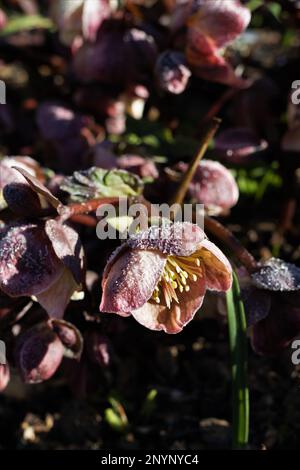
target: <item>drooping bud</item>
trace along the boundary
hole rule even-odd
[[[50,379],[55,373],[61,363],[64,353],[64,347],[61,341],[56,334],[48,327],[44,325],[43,326],[34,328],[28,331],[21,336],[17,345],[16,352],[16,361],[22,377],[26,383],[38,383]]]
[[[16,214],[20,216],[38,216],[41,210],[40,200],[38,196],[30,187],[27,183],[12,183],[5,186],[3,190],[3,196],[9,208]]]

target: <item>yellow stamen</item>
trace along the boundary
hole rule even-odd
[[[189,282],[195,282],[202,277],[201,263],[199,258],[199,254],[197,252],[188,257],[180,257],[168,256],[163,273],[153,293],[152,298],[157,304],[163,303],[170,309],[173,301],[179,303],[176,291],[180,293],[189,292],[190,290]]]

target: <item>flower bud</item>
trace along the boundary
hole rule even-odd
[[[186,88],[188,82],[191,75],[191,71],[189,69],[186,65],[185,59],[183,54],[179,52],[173,51],[166,51],[158,57],[155,68],[155,74],[158,85],[161,89],[170,93],[179,94],[183,92]]]
[[[38,383],[50,379],[55,373],[61,363],[64,353],[64,348],[62,343],[56,334],[49,328],[44,326],[41,328],[34,328],[30,330],[22,335],[17,346],[16,355],[16,361],[23,379],[27,383]]]
[[[37,194],[30,188],[29,184],[25,183],[12,183],[5,186],[3,190],[3,196],[9,208],[16,214],[20,216],[36,216],[40,214],[41,208],[40,200]]]

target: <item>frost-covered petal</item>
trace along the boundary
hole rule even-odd
[[[231,288],[232,280],[232,269],[230,264],[227,258],[217,246],[208,240],[204,239],[199,250],[199,256],[200,260],[204,263],[205,269],[206,284],[208,289],[219,291],[226,291]]]
[[[121,250],[116,250],[106,267],[103,275],[102,284],[103,293],[100,307],[100,311],[106,312],[125,313],[129,313],[134,309],[140,308],[151,296],[163,271],[166,260],[162,253],[147,250],[129,249],[125,247]]]
[[[0,235],[0,287],[7,295],[14,296],[37,295],[50,287],[60,276],[63,270],[63,265],[56,256],[50,242],[45,234],[43,224],[22,222],[9,225]]]
[[[256,272],[252,274],[252,279],[254,283],[257,287],[261,289],[265,289],[271,291],[296,291],[300,290],[300,268],[292,264],[276,258],[272,258],[267,261],[261,265],[260,269]]]
[[[202,229],[196,225],[188,222],[177,222],[177,223],[166,225],[162,227],[156,226],[151,226],[148,230],[142,231],[132,236],[127,242],[128,246],[145,250],[157,250],[166,255],[184,256],[188,256],[192,254],[196,251],[198,246],[204,239],[205,235]]]
[[[141,324],[147,328],[158,331],[163,331],[170,334],[175,334],[180,332],[193,318],[199,308],[201,307],[205,293],[206,287],[206,281],[204,276],[196,281],[191,283],[189,292],[184,292],[178,295],[179,303],[172,302],[170,309],[162,304],[158,304],[152,300],[148,302],[140,308],[131,312],[133,317]]]

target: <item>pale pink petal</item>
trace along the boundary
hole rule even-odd
[[[231,288],[232,280],[232,269],[230,264],[227,258],[217,246],[208,240],[206,238],[201,244],[199,251],[202,262],[204,262],[206,279],[206,284],[208,289],[219,291],[226,291]]]
[[[169,310],[164,304],[158,304],[151,300],[140,308],[131,312],[133,317],[141,324],[147,328],[158,331],[163,331],[169,334],[175,334],[180,332],[192,319],[202,304],[206,288],[206,281],[204,276],[196,282],[190,283],[190,292],[184,292],[178,296],[179,300],[179,304],[173,301]]]
[[[156,286],[163,271],[166,259],[161,253],[147,250],[129,249],[125,247],[116,251],[106,267],[103,275],[102,284],[103,294],[100,307],[100,311],[118,313],[128,313],[135,309],[140,308],[151,297]]]
[[[83,8],[82,19],[82,24],[83,34],[85,38],[91,41],[95,41],[96,39],[98,30],[104,20],[109,17],[110,13],[110,8],[108,0],[85,0]]]

